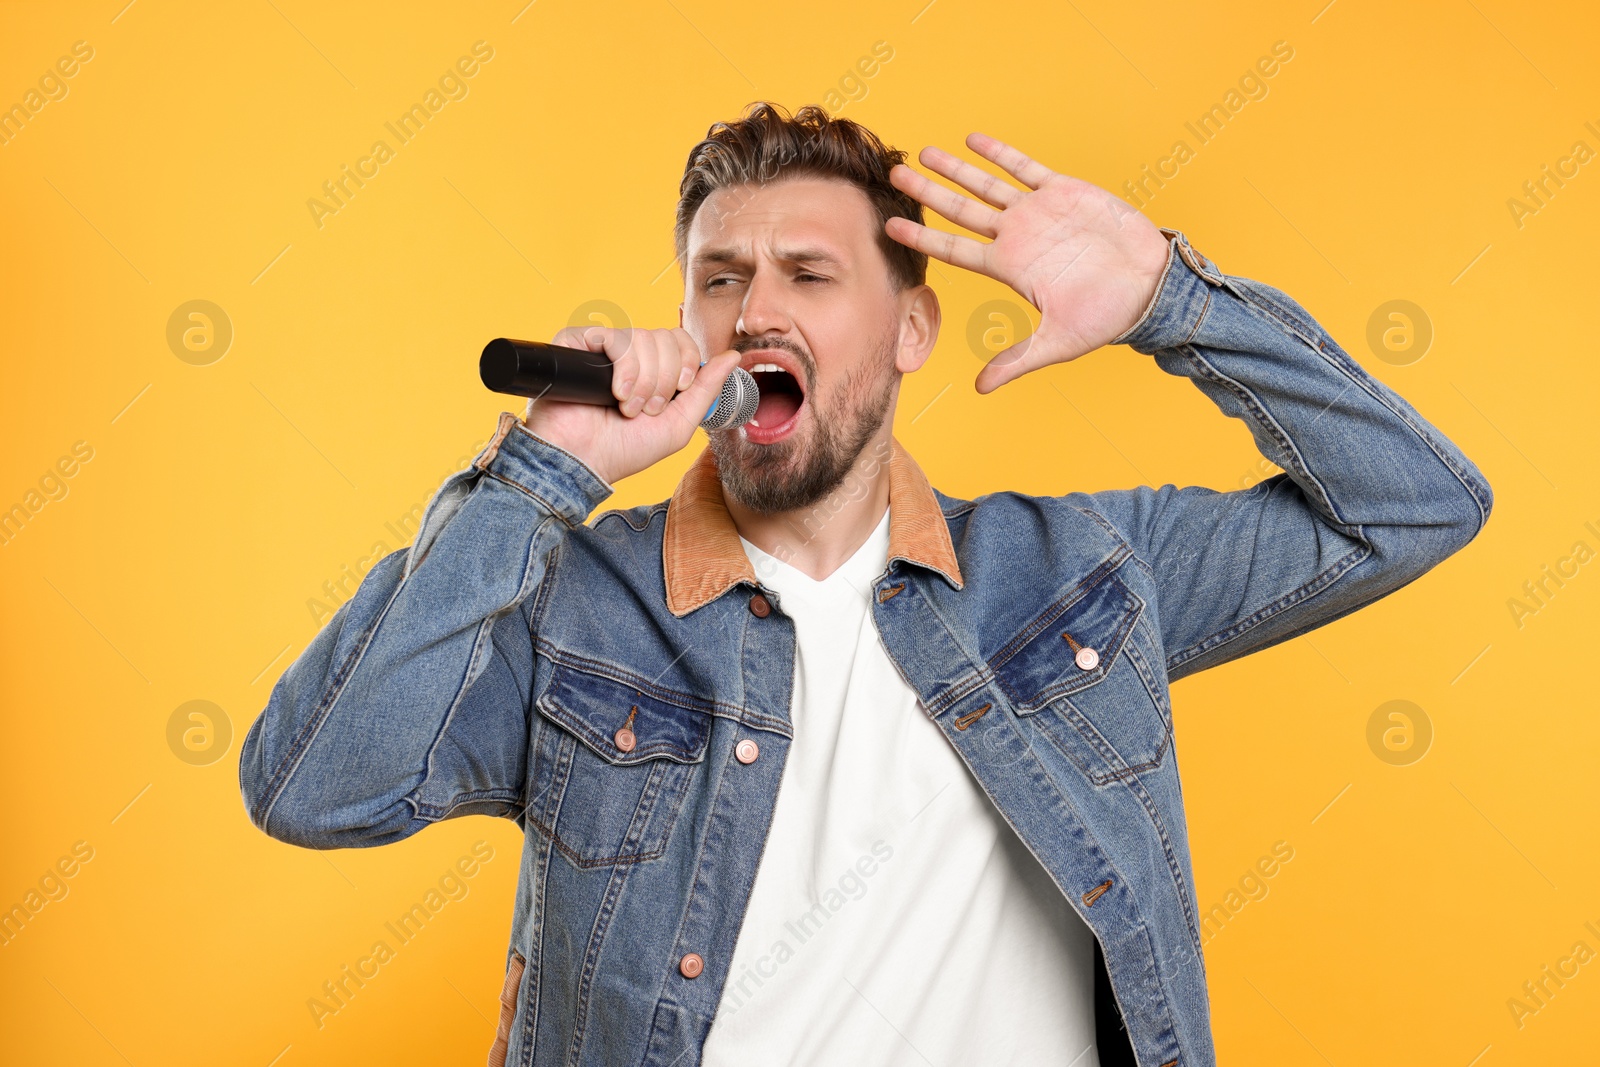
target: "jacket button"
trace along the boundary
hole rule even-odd
[[[1075,662],[1078,667],[1085,671],[1093,670],[1099,664],[1099,655],[1096,649],[1086,646],[1079,649],[1075,655]]]
[[[631,752],[636,746],[637,741],[635,733],[629,727],[622,727],[616,731],[613,738],[616,748],[623,753]]]
[[[767,598],[762,593],[757,593],[749,600],[749,609],[756,617],[765,618],[771,613],[772,607]]]
[[[747,738],[738,742],[735,749],[735,758],[744,765],[752,763],[759,757],[759,747],[756,741]]]
[[[686,954],[680,959],[679,966],[680,973],[686,978],[693,979],[702,973],[704,966],[703,958],[697,953],[691,952]]]

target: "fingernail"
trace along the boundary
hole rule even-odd
[[[652,396],[645,405],[644,411],[651,416],[659,414],[664,409],[666,401],[661,397],[657,396]]]

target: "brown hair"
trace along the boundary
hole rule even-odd
[[[883,230],[885,220],[898,216],[920,223],[924,219],[920,203],[894,187],[887,177],[892,167],[906,160],[906,152],[886,146],[875,134],[851,120],[831,117],[821,106],[804,106],[791,118],[777,105],[756,101],[738,121],[713,123],[705,138],[690,151],[681,183],[674,234],[676,254],[683,268],[689,228],[700,205],[715,189],[747,183],[763,185],[782,177],[801,175],[843,179],[864,191],[878,220],[877,242],[888,263],[891,278],[900,290],[925,283],[927,255],[891,239]]]

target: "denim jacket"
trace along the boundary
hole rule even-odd
[[[583,461],[532,434],[508,412],[487,448],[431,498],[413,546],[386,556],[282,677],[241,745],[240,784],[251,821],[275,839],[310,848],[367,847],[401,840],[442,819],[477,814],[513,818],[525,835],[493,1064],[696,1065],[722,994],[793,734],[794,625],[743,553],[708,449],[697,458],[668,501],[588,517],[613,489]],[[1363,370],[1300,305],[1275,288],[1221,272],[1170,229],[1168,257],[1157,292],[1139,321],[1118,339],[1193,384],[1251,431],[1262,455],[1285,471],[1245,491],[1163,486],[1044,496],[999,491],[963,501],[936,491],[898,442],[889,454],[890,547],[869,608],[889,657],[985,792],[1094,934],[1139,1067],[1212,1067],[1214,1056],[1199,918],[1172,726],[1168,683],[1334,621],[1411,582],[1473,538],[1489,516],[1492,493],[1476,466],[1399,396]]]

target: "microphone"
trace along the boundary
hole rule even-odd
[[[496,338],[486,345],[480,358],[480,379],[489,390],[505,394],[614,407],[618,403],[612,393],[613,365],[605,353],[508,338]],[[753,376],[737,366],[724,382],[721,392],[699,424],[707,431],[743,425],[755,416],[760,394]]]

